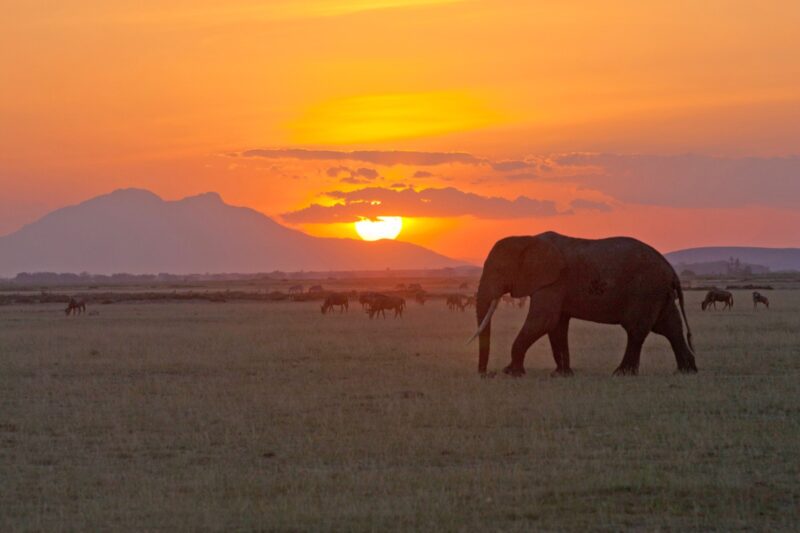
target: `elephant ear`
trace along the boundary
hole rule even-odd
[[[563,255],[557,247],[551,243],[535,237],[523,249],[520,255],[518,272],[511,290],[511,296],[516,297],[529,296],[539,289],[552,284],[559,280],[567,266]]]

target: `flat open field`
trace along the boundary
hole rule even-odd
[[[410,305],[403,319],[369,320],[355,303],[347,314],[320,315],[318,303],[131,303],[89,307],[98,316],[65,317],[61,305],[0,306],[0,530],[442,530],[666,530],[796,529],[800,520],[800,290],[769,291],[772,310],[752,312],[748,291],[737,292],[735,311],[700,313],[701,292],[686,293],[700,374],[674,375],[675,362],[665,339],[651,335],[645,347],[639,377],[611,377],[622,356],[625,338],[621,328],[573,321],[570,337],[574,378],[549,378],[554,364],[545,338],[528,353],[526,378],[478,379],[476,345],[463,345],[475,327],[474,312],[448,312],[442,300]],[[504,366],[524,311],[503,306],[495,317],[491,369]]]

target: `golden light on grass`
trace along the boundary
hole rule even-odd
[[[380,216],[376,220],[364,219],[354,223],[356,231],[361,238],[366,241],[374,241],[382,239],[395,239],[400,233],[402,229],[403,223],[402,217],[396,216]]]
[[[420,137],[459,131],[468,131],[500,122],[500,115],[492,110],[478,96],[462,91],[437,91],[433,92],[365,95],[332,100],[310,108],[301,119],[290,125],[294,131],[295,140],[302,143],[343,144]]]

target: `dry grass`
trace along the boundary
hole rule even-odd
[[[545,339],[529,352],[526,378],[481,380],[476,375],[477,346],[463,346],[474,326],[473,313],[447,313],[443,302],[409,306],[405,319],[369,321],[356,304],[347,315],[320,315],[318,303],[183,303],[102,306],[100,315],[65,319],[60,306],[0,307],[0,530],[130,530],[618,530],[624,528],[683,530],[794,529],[800,517],[800,341],[800,291],[770,292],[773,310],[753,314],[742,291],[733,312],[700,313],[698,292],[687,295],[701,372],[695,376],[673,375],[674,360],[664,339],[651,336],[646,345],[639,378],[612,378],[611,372],[621,358],[625,338],[619,328],[574,322],[570,336],[575,378],[549,379],[553,363]],[[510,344],[525,311],[502,307],[496,321],[491,367],[506,365]]]

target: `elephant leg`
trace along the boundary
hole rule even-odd
[[[566,316],[562,316],[555,328],[548,333],[550,344],[557,367],[555,371],[550,375],[555,376],[569,376],[573,374],[570,365],[570,359],[568,343],[568,330],[570,317]]]
[[[503,371],[513,376],[520,376],[525,374],[524,361],[527,350],[540,338],[555,328],[559,322],[562,297],[560,288],[555,287],[538,291],[531,299],[530,307],[524,324],[512,346],[511,362]]]
[[[625,353],[622,361],[614,372],[614,375],[637,375],[639,366],[642,345],[646,337],[647,333],[642,334],[640,331],[628,331],[628,338]]]
[[[669,341],[675,356],[678,369],[679,372],[688,373],[696,373],[697,369],[694,356],[685,339],[682,320],[677,306],[674,301],[670,301],[664,309],[661,315],[652,330],[655,333],[664,336]]]
[[[627,334],[627,345],[622,361],[615,371],[613,375],[634,375],[638,374],[642,345],[662,313],[667,301],[667,294],[664,298],[641,302],[640,305],[629,308],[625,318],[621,324]]]

